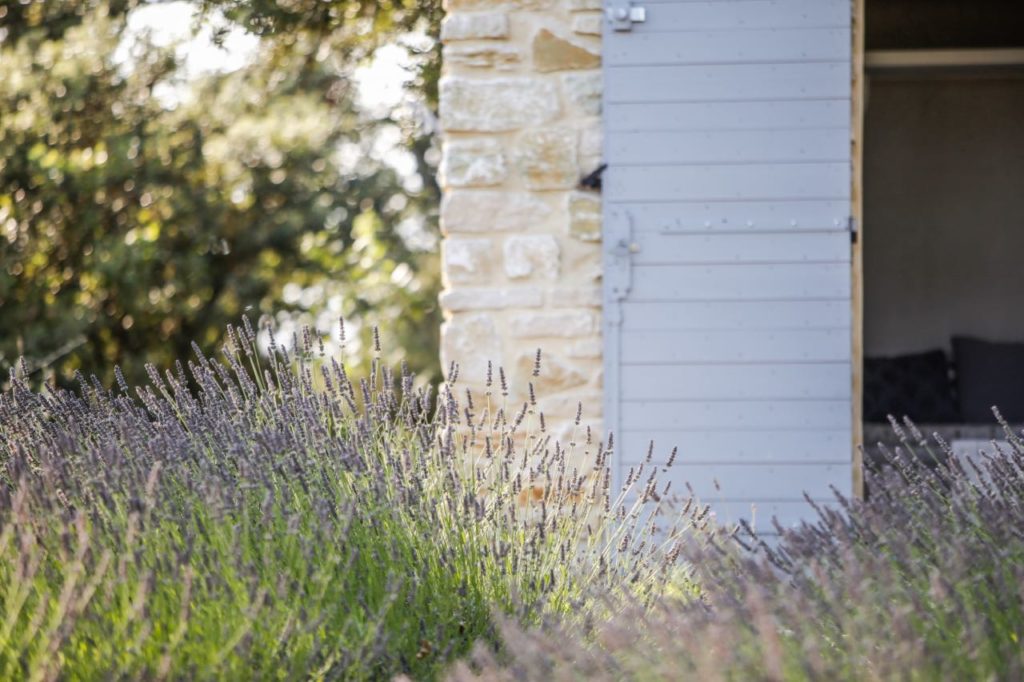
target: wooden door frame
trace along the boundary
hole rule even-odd
[[[851,206],[852,230],[851,276],[852,410],[852,490],[855,497],[862,498],[864,494],[863,465],[863,308],[863,154],[865,95],[865,38],[866,0],[852,0],[852,46],[851,149],[852,168]]]

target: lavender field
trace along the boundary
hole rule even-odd
[[[1024,671],[1019,638],[1024,624],[1023,442],[1008,432],[1011,449],[966,470],[955,459],[931,469],[914,456],[916,445],[889,454],[888,465],[869,473],[869,499],[822,511],[816,523],[761,539],[744,527],[715,529],[706,506],[672,497],[659,483],[654,451],[621,491],[609,489],[607,466],[614,444],[580,432],[567,444],[550,439],[534,401],[510,405],[505,371],[493,371],[487,395],[458,398],[457,377],[434,393],[375,361],[368,376],[355,382],[308,330],[295,340],[296,351],[257,352],[255,331],[247,324],[231,329],[221,358],[196,356],[145,386],[110,390],[83,378],[78,391],[32,390],[14,374],[0,402],[0,455],[4,467],[0,514],[0,671],[5,679],[386,679],[401,675],[416,679],[1017,679]],[[531,380],[545,371],[539,356]]]
[[[695,507],[670,530],[666,512],[650,499],[657,477],[637,475],[636,494],[609,495],[606,463],[611,451],[582,431],[576,443],[551,442],[532,403],[509,405],[504,371],[494,371],[493,392],[461,404],[450,383],[436,394],[374,361],[368,376],[354,383],[307,329],[296,341],[294,354],[273,344],[266,356],[256,350],[256,331],[247,324],[231,330],[221,359],[197,356],[163,376],[152,369],[150,385],[109,390],[83,377],[79,391],[33,391],[15,375],[0,402],[0,450],[4,483],[0,501],[0,677],[35,679],[382,679],[401,673],[428,680],[477,642],[499,648],[498,619],[535,626],[548,617],[578,624],[610,612],[620,598],[648,600],[670,588],[693,590],[679,564],[678,537],[708,519]],[[568,464],[587,461],[589,476]]]

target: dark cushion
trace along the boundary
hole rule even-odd
[[[961,420],[950,372],[950,365],[945,353],[940,349],[919,353],[887,357],[864,358],[864,420],[868,422],[884,422],[890,414],[898,418],[908,417],[917,423],[954,423]]]
[[[990,407],[997,406],[1005,419],[1012,423],[1024,422],[1024,343],[1008,343],[994,342],[968,337],[953,337],[953,344],[960,409],[965,420],[970,423],[988,423],[996,421]]]

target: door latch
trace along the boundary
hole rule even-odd
[[[607,5],[606,14],[611,25],[614,31],[631,31],[633,23],[642,23],[646,21],[646,9],[641,6],[636,6],[629,0],[613,0]]]
[[[623,301],[631,288],[632,274],[632,255],[640,251],[640,247],[633,239],[632,217],[628,211],[618,207],[612,207],[607,212],[604,233],[606,253],[604,264],[603,278],[608,302]]]
[[[641,251],[639,244],[633,242],[629,242],[625,239],[619,239],[615,246],[613,247],[611,252],[618,258],[626,258],[633,254],[637,254]]]

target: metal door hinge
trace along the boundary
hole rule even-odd
[[[646,21],[646,9],[641,6],[636,6],[629,0],[611,0],[606,7],[606,14],[611,25],[614,31],[631,31],[633,23],[642,23]]]
[[[858,240],[858,228],[856,220],[853,216],[849,216],[847,220],[847,224],[848,230],[850,234],[851,244],[856,244]]]

